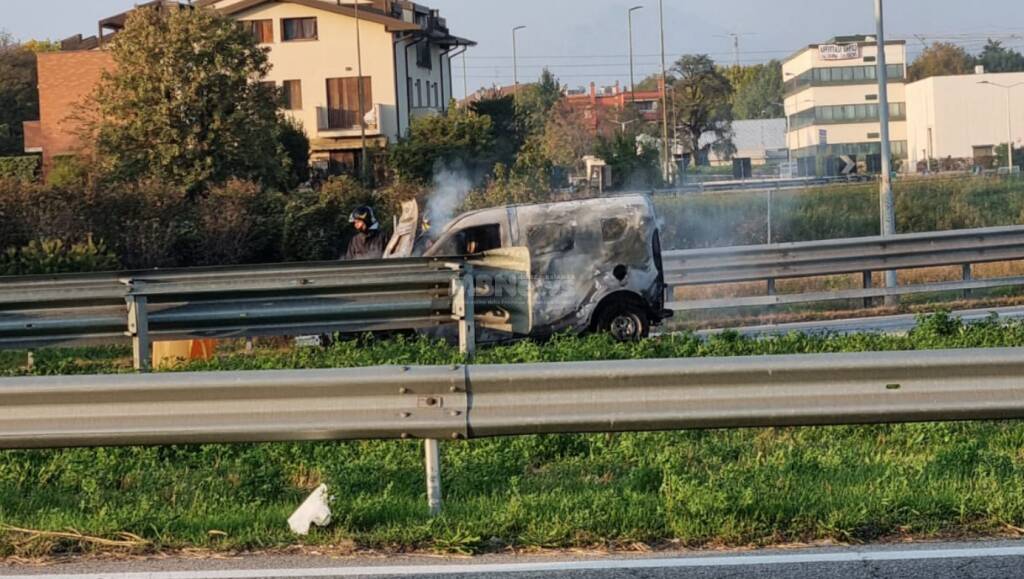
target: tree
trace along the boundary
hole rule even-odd
[[[744,68],[751,72],[744,76],[740,84],[733,83],[734,94],[733,99],[733,114],[735,119],[759,119],[780,118],[784,116],[784,87],[781,62],[776,61]]]
[[[990,39],[977,58],[976,63],[985,66],[985,71],[992,73],[1019,72],[1024,71],[1024,55],[1012,49],[1003,46],[1002,42]]]
[[[909,66],[909,78],[911,82],[937,76],[946,76],[966,74],[971,71],[973,64],[973,59],[963,48],[951,43],[936,42],[924,50],[920,56]]]
[[[551,112],[545,128],[543,143],[543,149],[545,154],[555,165],[570,168],[578,168],[581,164],[582,157],[593,152],[596,142],[596,137],[593,130],[588,126],[583,112],[564,103],[555,106]]]
[[[473,113],[490,119],[492,144],[490,159],[495,164],[499,163],[509,166],[513,164],[518,153],[526,139],[515,104],[513,95],[483,99],[472,103],[469,108]]]
[[[425,116],[414,120],[408,136],[390,149],[388,162],[391,169],[401,181],[425,184],[431,183],[437,166],[459,162],[472,173],[488,174],[492,163],[493,125],[490,117],[478,114],[471,109],[452,107],[447,115]]]
[[[559,81],[546,67],[538,81],[520,89],[518,100],[518,119],[521,124],[520,130],[528,135],[543,132],[550,112],[562,99],[562,87]]]
[[[713,133],[717,141],[728,140],[731,133],[732,109],[730,102],[734,93],[731,84],[707,55],[687,55],[680,58],[673,66],[669,101],[673,118],[696,161],[705,157],[712,144],[701,145],[701,138],[706,133]]]
[[[11,36],[0,30],[0,155],[16,155],[24,153],[24,141],[23,122],[39,119],[39,109],[36,68],[36,53],[54,49],[53,43],[31,41],[18,45]]]
[[[230,19],[209,10],[174,10],[167,13],[144,7],[133,12],[110,46],[117,71],[105,74],[93,98],[93,114],[85,124],[98,165],[106,177],[114,181],[131,181],[143,178],[155,178],[196,194],[234,178],[257,181],[266,187],[286,187],[291,163],[281,141],[283,121],[279,111],[279,96],[274,89],[258,82],[270,69],[266,50],[257,46],[254,38]]]
[[[600,137],[596,147],[596,155],[602,159],[611,167],[612,177],[612,188],[618,189],[627,188],[635,189],[652,187],[660,182],[660,159],[657,147],[641,147],[637,139],[643,140],[642,132],[628,129],[624,131],[618,131],[609,137]]]

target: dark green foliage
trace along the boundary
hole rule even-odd
[[[96,244],[90,236],[86,241],[69,245],[59,239],[41,240],[34,240],[24,247],[18,248],[10,248],[0,255],[0,275],[4,276],[112,271],[119,269],[119,261],[102,243]]]
[[[976,63],[984,66],[986,73],[1000,73],[1019,72],[1024,71],[1024,55],[1014,49],[1004,46],[1001,41],[990,39],[976,59]]]
[[[232,179],[247,179],[269,188],[285,189],[290,180],[290,159],[281,142],[282,125],[277,91],[258,82],[271,70],[266,51],[234,20],[210,10],[176,10],[163,13],[153,9],[139,9],[130,14],[125,28],[110,45],[117,72],[105,75],[94,96],[93,109],[82,116],[87,126],[83,136],[94,146],[98,171],[113,182],[133,182],[140,179],[155,179],[176,185],[193,196]]]
[[[594,153],[611,167],[613,189],[630,189],[635,190],[650,189],[661,183],[659,151],[656,146],[638,147],[636,132],[623,131],[616,132],[610,137],[599,137]]]
[[[765,545],[824,540],[855,543],[883,538],[988,535],[1024,525],[1024,426],[1019,421],[821,428],[789,428],[571,436],[532,436],[444,444],[445,510],[439,519],[428,516],[423,492],[422,451],[418,442],[318,443],[0,452],[0,520],[14,526],[46,530],[75,529],[86,534],[108,536],[127,530],[153,542],[156,548],[200,546],[224,550],[355,542],[357,546],[385,549],[425,548],[443,552],[473,552],[515,547],[601,547],[672,541],[689,547]],[[1024,324],[988,322],[966,326],[944,314],[922,319],[918,329],[906,336],[869,335],[812,337],[796,334],[758,341],[729,333],[703,341],[687,334],[622,345],[604,337],[557,337],[543,344],[530,342],[479,351],[479,364],[506,363],[1024,346]],[[260,350],[253,356],[235,355],[193,365],[190,370],[357,367],[384,364],[450,365],[462,359],[453,347],[423,339],[380,341],[341,342],[326,350]],[[124,371],[126,348],[37,352],[36,374]],[[320,481],[331,485],[335,523],[300,540],[288,532],[284,520]],[[93,548],[79,543],[23,546],[17,534],[0,532],[0,556]],[[0,373],[21,375],[24,353],[1,353]]]
[[[36,73],[36,56],[34,52],[22,46],[11,43],[9,38],[0,31],[0,155],[19,155],[24,153],[23,122],[39,119],[39,109]]]
[[[457,163],[471,172],[490,171],[488,162],[492,154],[491,148],[493,143],[492,122],[490,118],[465,109],[450,110],[447,115],[427,116],[414,120],[408,137],[392,147],[389,153],[389,166],[398,178],[404,181],[423,184],[430,184],[437,169]]]
[[[38,177],[41,160],[39,156],[30,156],[0,157],[0,179],[14,179],[20,181],[35,181]]]
[[[354,232],[348,218],[353,209],[364,204],[374,208],[376,216],[386,229],[389,225],[394,208],[390,206],[389,200],[379,197],[351,177],[333,177],[324,185],[319,193],[311,192],[301,193],[291,196],[284,213],[282,237],[283,243],[282,248],[283,258],[288,261],[309,261],[332,260],[344,255],[348,240]]]

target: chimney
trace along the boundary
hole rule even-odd
[[[596,86],[595,82],[592,81],[590,84],[590,95],[592,100],[596,100]]]

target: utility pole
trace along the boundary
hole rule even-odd
[[[735,66],[736,68],[740,68],[740,35],[737,33],[730,33],[733,39],[734,48]]]
[[[668,135],[667,80],[667,75],[665,43],[664,8],[663,9],[664,0],[659,0],[660,39],[661,47],[662,102],[662,113],[663,121],[662,133],[663,177],[666,184],[671,180],[671,169],[670,165],[672,157]]]
[[[890,133],[890,116],[888,94],[888,79],[885,46],[883,0],[875,0],[877,55],[877,75],[879,86],[879,95],[881,159],[880,200],[881,233],[883,237],[892,236],[896,233],[894,196],[892,186],[892,167]],[[891,288],[898,287],[896,270],[886,271],[886,287]],[[894,304],[896,299],[886,299],[887,303]]]
[[[644,7],[639,5],[633,7],[628,10],[629,50],[630,84],[631,101],[635,104],[635,93],[634,58],[633,27],[632,17],[634,12],[643,8]]]
[[[357,72],[358,76],[357,83],[360,134],[361,140],[361,151],[360,174],[361,180],[364,185],[368,183],[368,161],[366,137],[365,111],[362,62],[361,53],[361,40],[359,2],[354,3],[356,30],[357,58]],[[342,4],[339,0],[338,5]]]
[[[513,58],[514,63],[513,67],[514,85],[513,87],[515,104],[518,108],[519,94],[518,67],[517,45],[516,34],[518,31],[527,28],[521,25],[513,28],[512,30]]]
[[[466,54],[464,51],[462,55],[462,60],[464,92],[464,100],[468,99],[468,80],[467,75]]]
[[[1008,167],[1009,174],[1013,176],[1014,168],[1014,146],[1012,116],[1012,90],[1017,87],[1024,86],[1024,82],[1011,85],[1004,85],[985,80],[978,83],[1004,89],[1007,96],[1007,125]]]

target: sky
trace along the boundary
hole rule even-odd
[[[528,27],[518,33],[520,82],[534,79],[546,65],[569,87],[587,86],[592,80],[602,86],[629,79],[627,11],[630,6],[645,5],[634,14],[634,48],[637,80],[660,70],[658,0],[425,0],[421,3],[440,9],[453,33],[480,43],[466,55],[466,83],[462,76],[462,62],[456,60],[453,81],[457,97],[465,86],[471,92],[484,85],[511,84],[513,72],[511,27],[520,25]],[[664,0],[666,47],[669,61],[685,53],[706,53],[722,64],[735,62],[732,33],[740,36],[740,63],[749,64],[787,57],[802,47],[838,35],[874,33],[873,0]],[[912,56],[933,41],[954,41],[977,53],[988,37],[1000,38],[1007,45],[1024,51],[1024,3],[1019,0],[983,0],[975,3],[958,0],[888,0],[886,7],[887,37],[907,40]],[[0,28],[20,39],[60,39],[80,33],[87,36],[95,33],[97,20],[132,8],[135,0],[0,0]]]

